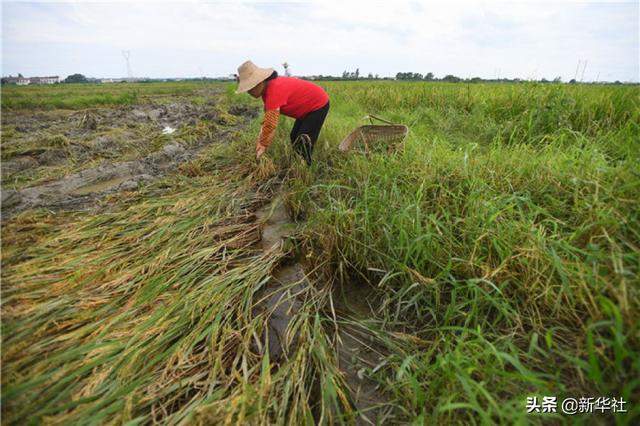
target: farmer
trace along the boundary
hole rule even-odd
[[[317,139],[329,109],[329,97],[322,88],[310,82],[296,78],[279,76],[272,68],[260,68],[250,61],[245,61],[238,69],[238,77],[239,83],[236,93],[242,93],[247,92],[255,98],[262,97],[265,112],[261,130],[256,145],[256,157],[259,159],[272,142],[277,128],[280,113],[296,119],[290,137],[294,150],[303,157],[307,164],[311,166],[311,157],[314,145]]]

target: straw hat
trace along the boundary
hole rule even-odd
[[[248,60],[238,67],[239,83],[236,93],[244,93],[251,89],[270,76],[274,72],[274,68],[262,68],[258,67],[252,62]]]

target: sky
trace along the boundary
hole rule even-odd
[[[229,76],[244,60],[251,59],[259,66],[275,68],[282,73],[281,63],[288,62],[294,75],[341,75],[344,70],[392,76],[399,72],[432,72],[437,78],[452,74],[461,77],[543,79],[551,80],[558,76],[567,81],[575,77],[588,81],[640,81],[639,0],[627,2],[527,1],[434,1],[412,2],[393,1],[253,2],[130,1],[106,2],[13,2],[2,0],[2,74],[28,76],[83,74],[90,77],[125,77],[128,73],[122,51],[129,51],[132,76],[157,78],[168,77]]]

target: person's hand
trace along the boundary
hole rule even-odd
[[[256,147],[256,159],[260,159],[260,158],[264,153],[266,149],[265,147],[259,144],[257,144]]]

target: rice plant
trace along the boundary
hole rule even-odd
[[[356,332],[380,357],[354,373],[376,383],[383,400],[378,422],[387,424],[464,423],[567,423],[572,421],[632,424],[639,417],[640,335],[639,320],[640,206],[640,102],[637,87],[570,85],[325,82],[332,106],[309,169],[296,159],[287,139],[290,122],[283,121],[267,157],[257,163],[252,157],[258,119],[242,134],[209,149],[165,178],[135,191],[109,196],[98,213],[29,211],[4,222],[2,232],[2,409],[5,423],[256,424],[351,424],[363,421],[347,379],[355,374],[341,361],[338,341],[344,329]],[[294,258],[305,266],[309,279],[285,336],[286,357],[271,360],[265,338],[270,312],[254,309],[274,269]],[[411,127],[403,148],[392,154],[363,155],[337,152],[338,142],[370,112]],[[526,413],[525,400],[532,395],[623,397],[629,412],[592,417]],[[284,193],[287,207],[300,230],[290,243],[265,252],[257,247],[261,225],[253,213],[279,192]],[[72,103],[112,89],[74,86],[67,95],[57,89],[4,93],[3,108],[55,107],[55,96]],[[144,96],[175,95],[198,97],[193,85],[144,85]],[[228,105],[251,103],[228,87],[225,95]],[[358,301],[358,310],[340,301],[343,293]]]

